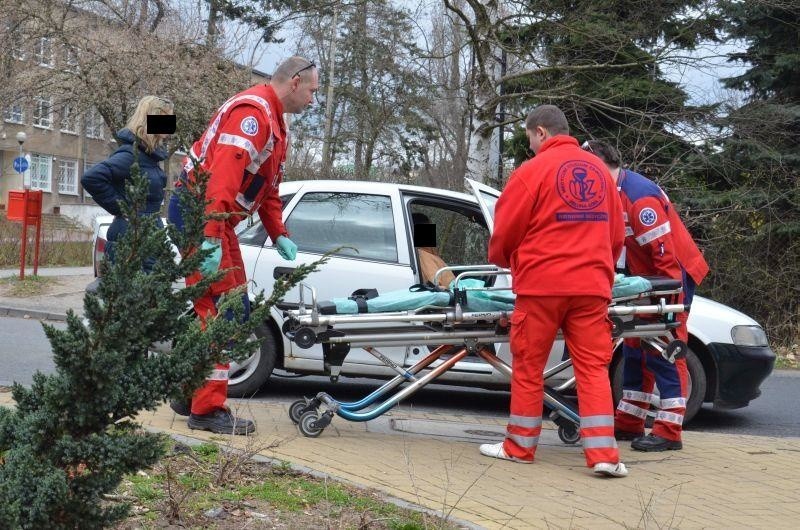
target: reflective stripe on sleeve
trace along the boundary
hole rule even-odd
[[[634,231],[633,230],[630,226],[626,226],[625,229],[625,237],[634,235]]]
[[[593,415],[595,416],[580,417],[580,428],[603,427],[613,427],[614,423],[614,417],[611,415]]]
[[[228,145],[240,148],[248,152],[251,161],[258,159],[258,152],[251,141],[241,136],[224,133],[222,133],[218,141],[218,144]]]
[[[529,428],[533,428],[540,427],[542,423],[542,419],[540,416],[534,417],[515,415],[511,414],[509,418],[509,424],[521,427]]]
[[[670,232],[671,230],[669,220],[663,224],[650,230],[647,232],[635,238],[640,245],[644,245]]]
[[[621,400],[618,405],[617,410],[631,415],[643,419],[647,419],[648,411],[623,400]]]

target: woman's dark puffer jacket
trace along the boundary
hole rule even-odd
[[[135,158],[134,153],[136,137],[128,128],[118,131],[117,136],[120,146],[109,158],[91,167],[81,178],[82,187],[90,193],[95,202],[107,211],[116,216],[107,233],[107,241],[114,242],[126,231],[128,223],[123,217],[119,202],[127,201],[125,186],[131,172],[131,168],[136,158],[142,173],[149,182],[145,208],[138,213],[141,215],[154,214],[158,215],[164,198],[164,191],[167,181],[166,174],[157,164],[168,157],[168,152],[159,148],[148,154],[140,144]],[[159,225],[161,225],[160,216],[158,216]]]

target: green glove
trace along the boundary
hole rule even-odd
[[[295,260],[297,252],[297,245],[293,242],[287,237],[283,236],[279,236],[276,242],[278,253],[285,259],[291,261]]]
[[[203,276],[207,276],[214,273],[219,269],[222,255],[221,246],[219,242],[213,242],[205,239],[201,246],[201,250],[211,250],[212,252],[206,256],[200,267],[200,271]]]

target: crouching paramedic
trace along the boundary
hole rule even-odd
[[[203,275],[215,272],[220,268],[229,269],[222,279],[212,284],[202,297],[194,301],[195,311],[204,320],[216,314],[220,296],[246,283],[244,266],[234,228],[246,216],[257,212],[268,234],[284,259],[295,260],[297,249],[283,225],[281,201],[278,192],[287,151],[288,135],[283,113],[299,113],[310,104],[319,86],[315,64],[301,57],[291,57],[278,66],[268,84],[259,84],[229,98],[213,116],[207,129],[193,146],[185,162],[184,171],[169,204],[169,221],[181,228],[183,224],[179,194],[194,182],[194,162],[199,162],[200,167],[209,174],[206,193],[206,214],[231,214],[225,219],[209,219],[204,228],[205,240],[201,247],[212,251],[199,270],[187,279],[187,285],[195,284]],[[228,365],[217,365],[206,384],[192,396],[188,424],[190,428],[209,430],[216,433],[246,434],[256,429],[252,421],[235,417],[225,405],[228,382]],[[250,304],[245,294],[245,315]]]
[[[620,201],[607,168],[597,157],[580,149],[577,141],[571,137],[565,114],[553,105],[542,105],[532,111],[526,119],[526,133],[535,156],[514,171],[496,205],[494,228],[489,247],[489,261],[503,267],[510,267],[516,300],[511,322],[511,350],[513,355],[510,416],[504,442],[481,445],[480,452],[487,456],[526,463],[533,462],[541,430],[543,407],[543,371],[557,333],[561,329],[573,362],[578,394],[581,436],[587,465],[601,476],[624,477],[629,472],[621,461],[614,435],[614,411],[608,369],[612,354],[611,325],[607,315],[614,275],[614,264],[622,249],[624,232]]]
[[[695,288],[707,275],[709,268],[703,256],[665,193],[656,183],[637,173],[621,167],[620,155],[614,147],[604,142],[592,140],[584,143],[583,148],[601,158],[609,169],[619,191],[626,219],[625,261],[630,274],[663,276],[682,281],[681,303],[691,304]],[[623,341],[623,395],[616,412],[616,436],[618,440],[632,440],[631,448],[642,451],[682,450],[682,426],[687,400],[688,372],[685,357],[677,358],[673,364],[662,357],[658,351],[642,349],[641,340],[633,338]],[[660,394],[658,401],[659,408],[650,434],[644,435],[645,422],[651,403],[655,400],[654,385],[658,386]],[[687,323],[689,312],[682,312],[676,316],[680,326],[675,330],[678,340],[688,341]]]

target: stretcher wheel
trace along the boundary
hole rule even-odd
[[[307,437],[318,437],[324,429],[317,425],[319,417],[316,411],[308,411],[301,416],[298,426],[302,434]]]
[[[314,331],[306,327],[295,331],[294,336],[294,341],[299,347],[303,349],[307,349],[313,346],[316,342],[316,335]]]
[[[289,410],[289,416],[292,422],[299,425],[302,415],[309,410],[309,401],[305,399],[301,399],[294,402],[290,405]]]
[[[566,444],[573,445],[577,443],[580,439],[580,434],[577,426],[573,424],[574,425],[563,425],[559,426],[558,431],[558,435],[562,442]]]

